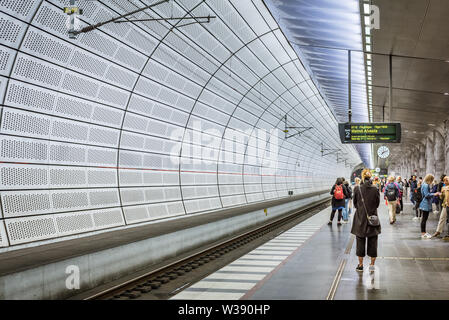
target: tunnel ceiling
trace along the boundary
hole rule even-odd
[[[264,0],[297,53],[304,61],[323,95],[335,114],[339,122],[348,122],[349,95],[348,90],[348,50],[352,50],[351,55],[351,90],[352,122],[368,122],[369,118],[366,80],[365,59],[363,52],[362,20],[360,12],[361,5],[359,0],[334,1],[330,0]],[[365,144],[355,145],[366,166],[372,167],[371,145]]]
[[[408,151],[422,143],[426,136],[432,136],[432,131],[441,129],[443,121],[449,117],[449,43],[448,39],[449,21],[449,1],[441,0],[372,0],[373,4],[378,6],[380,10],[380,30],[372,30],[373,40],[373,52],[387,54],[387,55],[373,55],[373,101],[374,121],[384,121],[400,122],[402,126],[402,144],[389,144],[391,151],[391,157],[386,161],[378,161],[379,165],[383,166],[400,160]],[[393,100],[391,118],[389,118],[389,53],[394,55],[392,59]]]
[[[288,190],[298,194],[326,191],[338,176],[349,176],[352,167],[362,162],[354,147],[340,144],[335,117],[324,101],[297,55],[262,1],[187,0],[164,3],[126,18],[131,19],[204,16],[217,16],[208,23],[184,25],[184,20],[107,24],[71,39],[68,35],[69,17],[62,11],[69,1],[47,0],[24,0],[20,1],[1,1],[0,91],[1,105],[0,144],[0,191],[1,197],[0,246],[7,246],[92,232],[231,207],[288,196]],[[114,18],[157,1],[78,1],[84,12],[79,18],[78,29]],[[301,134],[287,139],[284,135],[286,120],[289,127],[312,127]],[[338,163],[335,152],[322,156],[322,146],[328,149],[340,149],[340,157]],[[249,138],[245,141],[235,141],[235,134]],[[264,164],[275,159],[273,167]],[[291,128],[289,135],[298,131]]]

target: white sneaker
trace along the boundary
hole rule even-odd
[[[370,265],[369,268],[370,273],[373,273],[375,270],[375,266],[374,265]]]
[[[414,216],[412,220],[415,221],[419,220],[419,218],[415,216],[415,218]]]
[[[421,235],[421,238],[426,239],[430,239],[432,236],[428,233],[423,234],[425,235]]]

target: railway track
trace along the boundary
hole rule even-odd
[[[223,241],[210,247],[178,260],[157,269],[135,277],[112,287],[108,288],[84,298],[86,300],[120,300],[137,299],[149,293],[154,293],[173,282],[182,277],[187,279],[176,284],[178,292],[182,288],[187,287],[190,282],[185,275],[202,269],[208,264],[210,270],[210,262],[214,261],[222,257],[229,256],[232,262],[236,257],[232,253],[254,241],[266,235],[273,233],[277,235],[287,230],[325,208],[329,205],[329,200],[327,199],[313,204],[263,225],[246,231],[241,234],[229,239]]]

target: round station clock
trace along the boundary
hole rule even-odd
[[[378,156],[381,158],[387,158],[389,156],[390,152],[388,147],[386,146],[381,146],[378,150]]]

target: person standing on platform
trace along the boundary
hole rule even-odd
[[[413,204],[415,204],[414,200],[412,199],[414,192],[414,191],[417,187],[416,175],[413,175],[410,182],[410,191],[411,191],[410,195],[410,199]]]
[[[404,184],[402,180],[401,176],[398,176],[396,180],[396,182],[399,188],[400,193],[399,198],[400,210],[402,213],[403,209],[403,200],[404,188],[405,190]]]
[[[408,194],[408,190],[410,186],[409,182],[406,178],[405,181],[405,192],[404,196],[406,197]]]
[[[444,182],[444,180],[446,176],[446,174],[442,174],[440,178],[440,181],[437,188],[437,192],[442,192],[442,188],[445,186],[447,186],[447,183]],[[439,208],[439,212],[441,213],[443,207],[442,206],[443,201],[440,195]]]
[[[434,215],[439,213],[439,196],[435,195],[432,199],[432,208],[434,205],[435,209],[436,210],[433,210]],[[433,183],[431,187],[431,193],[436,193],[438,189],[438,183]]]
[[[422,200],[419,207],[422,211],[421,230],[421,238],[425,239],[429,239],[433,236],[426,232],[426,224],[430,211],[432,211],[432,198],[436,195],[441,195],[437,192],[432,194],[430,191],[430,186],[434,180],[434,176],[431,174],[427,174],[424,179],[424,181],[422,184],[421,191],[423,199]]]
[[[333,186],[330,193],[332,196],[332,210],[330,218],[328,225],[331,225],[336,211],[338,210],[338,220],[337,225],[340,226],[341,224],[342,212],[345,207],[345,200],[348,196],[346,189],[343,185],[343,181],[342,178],[337,178],[336,182]]]
[[[384,194],[384,198],[387,202],[388,207],[390,224],[394,224],[396,220],[396,205],[399,205],[400,192],[399,187],[395,182],[395,178],[391,175],[388,179],[388,183],[385,188]]]
[[[449,176],[445,176],[442,180],[443,184],[440,190],[441,191],[441,195],[440,195],[442,210],[440,216],[438,225],[436,231],[432,236],[432,237],[436,237],[440,235],[443,231],[444,226],[446,223],[448,217],[449,201]],[[448,229],[448,236],[449,234],[449,227]]]
[[[379,177],[378,179],[377,175],[375,178],[374,176],[373,184],[378,190],[379,193],[381,190]]]
[[[421,183],[418,183],[412,194],[412,198],[414,205],[415,212],[416,216],[412,219],[415,220],[419,220],[422,216],[422,212],[420,208],[419,210],[419,206],[422,200],[421,185]]]
[[[356,236],[356,254],[358,257],[359,262],[356,270],[363,273],[363,259],[365,255],[365,244],[367,244],[366,252],[371,259],[370,267],[370,271],[374,271],[374,266],[377,255],[378,240],[378,236],[381,232],[381,228],[380,224],[376,227],[371,226],[368,222],[368,216],[375,215],[377,216],[377,208],[379,207],[380,197],[377,188],[370,183],[371,173],[369,169],[362,170],[362,183],[360,186],[356,186],[353,191],[353,202],[355,210],[351,232]]]

